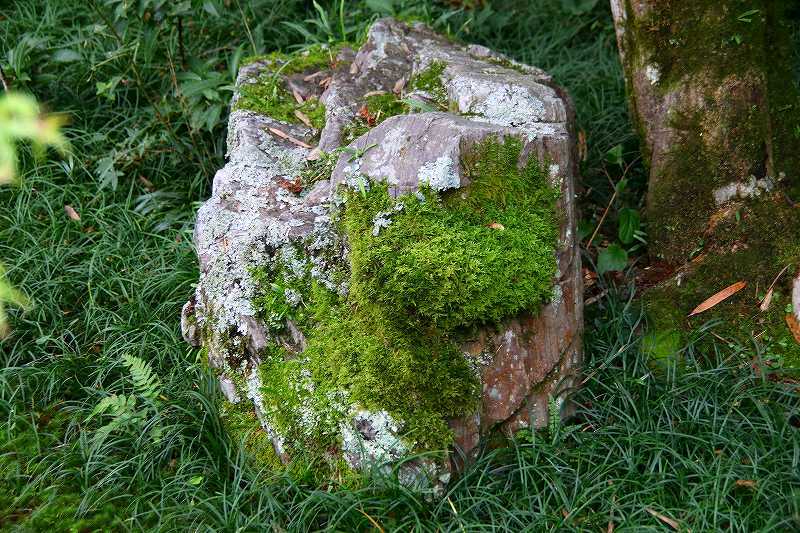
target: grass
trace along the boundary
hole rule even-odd
[[[384,530],[447,531],[514,530],[599,530],[612,521],[618,530],[666,530],[668,526],[652,512],[679,522],[684,530],[794,530],[800,523],[800,404],[796,388],[758,371],[761,346],[714,345],[708,328],[700,328],[685,348],[682,368],[650,369],[640,347],[644,327],[637,304],[614,290],[591,308],[587,323],[587,376],[576,419],[553,431],[519,436],[508,449],[489,450],[448,488],[443,498],[430,500],[407,491],[390,476],[367,484],[352,480],[346,487],[317,487],[302,470],[271,478],[259,471],[220,425],[217,386],[198,355],[179,339],[178,316],[197,276],[191,233],[194,209],[207,195],[211,176],[223,163],[226,101],[239,57],[319,40],[357,39],[372,15],[364,5],[346,3],[342,24],[333,5],[325,22],[302,1],[207,2],[188,14],[181,5],[124,12],[115,0],[28,2],[19,0],[0,7],[3,70],[14,88],[32,92],[48,109],[69,113],[72,156],[41,161],[23,153],[21,186],[0,190],[0,253],[11,281],[36,303],[27,314],[11,310],[13,332],[0,345],[0,529],[23,531],[161,530],[234,531]],[[433,2],[405,2],[398,10],[450,28],[456,36],[488,45],[548,70],[572,93],[590,150],[584,165],[584,213],[602,210],[611,194],[602,155],[619,142],[629,154],[637,149],[627,117],[610,16],[604,2],[578,16],[544,0],[521,4],[508,0],[476,13],[451,12]],[[125,363],[127,354],[144,359],[159,377],[159,397],[143,394]],[[111,394],[132,396],[136,403],[124,420],[109,414],[89,417],[97,404]],[[636,207],[641,191],[641,175],[634,177],[622,200]],[[280,24],[312,18],[305,36]],[[63,211],[68,203],[82,216],[71,222]],[[102,428],[116,420],[120,428],[101,439]]]

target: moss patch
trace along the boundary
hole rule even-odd
[[[295,113],[299,111],[307,116],[315,129],[320,130],[325,124],[325,108],[316,97],[311,97],[300,105],[285,87],[285,77],[293,75],[338,67],[337,56],[344,44],[331,47],[318,45],[301,52],[290,54],[275,52],[267,55],[250,57],[241,63],[245,65],[258,61],[264,61],[268,66],[255,83],[243,84],[240,88],[240,97],[234,109],[244,109],[263,114],[287,123],[302,123]]]
[[[348,204],[345,231],[351,246],[352,281],[351,290],[357,299],[381,303],[390,313],[393,320],[418,327],[450,331],[456,328],[496,321],[525,309],[534,309],[551,296],[552,280],[555,273],[554,249],[556,234],[553,209],[555,194],[547,185],[538,162],[530,161],[524,169],[517,166],[522,142],[513,138],[503,143],[491,138],[465,162],[472,186],[448,194],[441,205],[433,194],[428,194],[423,202],[410,196],[396,203],[378,186],[365,197],[356,194]],[[376,219],[382,215],[390,224],[375,235]]]
[[[273,72],[279,72],[284,75],[288,75],[316,70],[333,68],[337,63],[337,57],[341,49],[345,47],[348,43],[342,43],[332,46],[314,45],[305,50],[291,54],[278,51],[269,54],[245,57],[241,62],[241,67],[256,62],[264,62],[268,64]]]
[[[306,335],[307,348],[295,358],[276,350],[262,360],[261,373],[265,408],[279,432],[301,450],[316,450],[319,457],[336,457],[339,426],[353,404],[374,411],[384,410],[404,424],[400,433],[411,450],[443,450],[453,442],[446,420],[468,414],[476,408],[480,393],[474,367],[457,346],[478,326],[491,324],[524,311],[534,312],[551,297],[556,266],[554,257],[557,235],[555,204],[557,192],[548,185],[542,165],[533,160],[520,167],[521,142],[514,137],[504,140],[492,139],[474,148],[464,163],[472,185],[440,197],[430,190],[391,199],[386,184],[374,183],[366,190],[345,190],[346,201],[336,223],[349,242],[349,291],[345,297],[324,288],[310,274],[298,276],[281,267],[265,268],[259,282],[264,294],[279,293],[289,286],[301,293],[301,305],[277,308],[295,320]],[[263,314],[276,310],[273,297],[260,300]]]
[[[316,97],[312,97],[299,104],[285,88],[283,79],[279,76],[271,74],[265,74],[255,83],[242,85],[240,89],[240,96],[234,108],[253,111],[287,123],[302,123],[294,112],[298,111],[306,115],[315,129],[320,130],[325,124],[325,107]]]
[[[448,98],[447,91],[443,83],[442,78],[446,65],[443,61],[437,60],[432,62],[428,67],[417,73],[410,79],[408,85],[409,89],[422,91],[426,92],[432,96],[437,105],[444,109],[448,109]]]
[[[664,259],[673,264],[681,264],[707,243],[706,226],[716,208],[713,191],[718,187],[755,177],[780,179],[779,187],[792,196],[800,195],[800,184],[796,170],[800,164],[800,96],[793,75],[788,4],[783,2],[739,0],[721,3],[708,0],[665,0],[656,3],[643,17],[630,17],[626,28],[627,68],[633,70],[649,69],[657,88],[664,93],[675,90],[688,94],[683,85],[692,87],[694,109],[686,106],[687,99],[679,99],[674,107],[679,111],[669,117],[669,126],[677,133],[665,160],[659,161],[660,171],[651,176],[648,198],[648,218],[652,247]],[[636,124],[641,134],[645,128],[643,124]]]
[[[393,116],[405,114],[409,112],[409,107],[393,93],[380,94],[370,95],[364,99],[364,103],[359,113],[353,121],[348,124],[345,128],[343,136],[343,144],[347,145],[356,139],[387,119]]]
[[[752,67],[762,68],[764,45],[767,38],[767,23],[770,9],[768,1],[738,0],[723,2],[708,0],[659,0],[645,17],[636,20],[629,29],[633,37],[629,44],[641,50],[643,59],[658,66],[660,76],[659,85],[666,90],[686,77],[701,72],[703,76],[719,80],[730,74],[738,74]]]
[[[674,280],[647,292],[644,301],[656,334],[663,336],[668,333],[689,331],[712,319],[721,320],[719,335],[747,346],[751,337],[757,337],[771,353],[775,363],[800,369],[800,346],[794,340],[784,320],[790,303],[790,281],[796,271],[800,257],[800,210],[776,205],[774,197],[748,201],[736,210],[732,210],[715,231],[718,236],[713,249],[697,257],[694,265],[678,286]],[[747,288],[702,314],[687,318],[691,310],[714,293],[738,281],[747,281]],[[767,312],[761,312],[758,307],[768,288],[780,271],[787,265],[791,265],[775,285],[771,304]]]
[[[261,427],[251,403],[247,399],[235,404],[225,401],[221,404],[220,414],[224,427],[234,441],[244,447],[258,466],[273,471],[278,471],[284,466],[276,453],[269,435]]]

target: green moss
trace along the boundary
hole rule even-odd
[[[441,78],[447,65],[442,61],[437,60],[432,62],[427,68],[417,73],[409,80],[408,87],[412,90],[418,90],[426,92],[430,94],[439,107],[446,109],[448,108],[448,98],[447,91]]]
[[[381,187],[375,187],[365,198],[355,194],[348,204],[345,231],[351,246],[351,292],[360,300],[377,302],[385,307],[393,320],[417,327],[431,327],[446,331],[495,321],[523,310],[536,308],[551,296],[555,263],[553,259],[556,234],[553,209],[555,194],[546,184],[542,170],[537,162],[531,161],[522,169],[517,164],[522,142],[512,137],[504,143],[491,139],[482,146],[465,162],[472,184],[468,189],[449,193],[441,204],[430,193],[424,202],[410,196],[402,199],[403,210],[394,213],[395,203]],[[388,211],[391,224],[376,236],[372,235],[375,217]],[[491,223],[501,224],[504,229],[490,228]]]
[[[295,113],[299,111],[307,116],[315,129],[320,130],[325,124],[325,107],[317,97],[312,97],[299,104],[285,86],[285,76],[331,68],[336,64],[336,57],[343,45],[337,45],[333,47],[314,46],[307,50],[289,55],[281,52],[274,52],[268,55],[248,58],[241,65],[245,65],[257,61],[265,61],[269,66],[268,70],[262,73],[259,79],[254,83],[243,84],[240,88],[240,97],[234,109],[244,109],[260,113],[288,123],[302,123]]]
[[[528,70],[523,66],[505,57],[501,58],[495,57],[486,57],[488,58],[483,58],[484,60],[499,66],[516,71],[523,74],[529,74]]]
[[[257,62],[265,62],[271,66],[271,70],[286,75],[309,72],[316,70],[333,68],[337,63],[337,57],[341,49],[345,47],[348,43],[340,43],[333,46],[321,45],[314,45],[303,51],[288,54],[278,51],[263,55],[249,56],[243,59],[239,65],[244,66]]]
[[[234,108],[252,111],[269,116],[277,120],[290,123],[302,123],[295,113],[297,111],[304,113],[310,120],[313,127],[319,130],[324,126],[325,112],[325,107],[316,97],[312,97],[299,104],[289,92],[285,89],[283,79],[277,75],[267,74],[261,77],[258,82],[242,85],[240,89],[240,96]]]
[[[534,313],[551,297],[557,229],[555,208],[556,192],[547,184],[542,166],[534,160],[520,167],[522,142],[514,137],[505,140],[491,139],[473,148],[463,163],[472,185],[441,197],[429,190],[392,199],[385,184],[375,183],[366,191],[345,191],[346,203],[336,222],[349,242],[349,292],[343,297],[326,289],[309,276],[295,276],[305,287],[295,287],[303,296],[302,317],[295,316],[307,338],[307,347],[299,357],[276,351],[262,358],[261,374],[265,407],[277,429],[298,452],[316,451],[317,461],[334,470],[323,458],[338,447],[339,425],[353,404],[372,410],[383,410],[404,423],[401,434],[414,451],[442,450],[451,444],[453,438],[446,419],[465,415],[475,410],[481,392],[475,371],[458,347],[476,328],[527,311]],[[263,269],[260,285],[286,287],[288,272],[275,266]],[[273,299],[259,300],[264,312],[275,310]],[[376,218],[390,219],[388,226],[375,228]]]
[[[385,93],[367,96],[364,100],[364,107],[366,110],[366,116],[360,113],[355,119],[346,126],[343,137],[343,144],[347,145],[357,138],[366,133],[372,128],[393,116],[405,114],[409,112],[409,107],[393,93]]]
[[[782,365],[800,367],[800,346],[794,340],[785,322],[786,307],[790,302],[790,282],[800,257],[800,212],[769,197],[750,201],[718,223],[714,247],[698,257],[679,285],[673,280],[648,291],[644,299],[648,315],[656,333],[662,335],[669,331],[688,332],[713,319],[721,321],[719,335],[746,346],[756,336]],[[718,291],[738,281],[747,281],[748,287],[705,312],[690,318],[686,316],[700,303]],[[781,270],[790,265],[775,285],[771,304],[767,312],[761,312],[758,307],[768,288]]]
[[[652,4],[652,8],[645,17],[634,20],[629,29],[629,45],[640,52],[638,60],[657,65],[660,73],[659,86],[667,90],[687,76],[691,76],[701,72],[703,76],[719,80],[728,75],[741,73],[751,67],[759,67],[764,60],[763,52],[768,33],[767,20],[771,2],[764,0],[735,0],[727,2],[708,0],[661,0]]]
[[[245,399],[236,404],[224,400],[219,411],[224,427],[235,443],[242,445],[259,467],[264,467],[271,471],[278,471],[283,468],[283,464],[275,451],[273,444],[269,436],[261,426],[251,403]]]
[[[757,106],[730,101],[716,102],[707,101],[703,109],[696,109],[674,114],[670,117],[670,125],[675,131],[677,138],[668,152],[660,173],[651,177],[648,195],[648,218],[651,237],[656,246],[657,254],[671,263],[678,264],[688,260],[706,236],[708,221],[717,208],[713,192],[719,187],[745,180],[750,176],[765,177],[767,152],[764,143],[769,137],[769,117]],[[716,137],[723,132],[724,138]]]

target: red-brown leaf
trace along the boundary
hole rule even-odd
[[[693,316],[712,308],[739,291],[746,287],[747,283],[744,281],[739,281],[721,290],[710,297],[697,306],[688,316]]]

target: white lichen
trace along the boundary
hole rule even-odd
[[[451,157],[447,156],[440,156],[434,161],[430,161],[423,164],[418,171],[418,180],[420,184],[427,185],[432,189],[439,192],[450,189],[458,188],[460,185],[460,178]]]
[[[396,421],[385,411],[372,411],[357,409],[348,420],[341,425],[340,429],[342,437],[342,450],[349,465],[354,469],[358,469],[375,464],[380,465],[396,461],[410,451],[411,446],[398,436],[401,425]]]
[[[750,197],[757,197],[763,192],[770,192],[774,187],[773,180],[769,178],[757,179],[751,175],[747,181],[737,182],[732,182],[713,191],[715,202],[718,206],[732,199],[738,198],[742,199]]]

